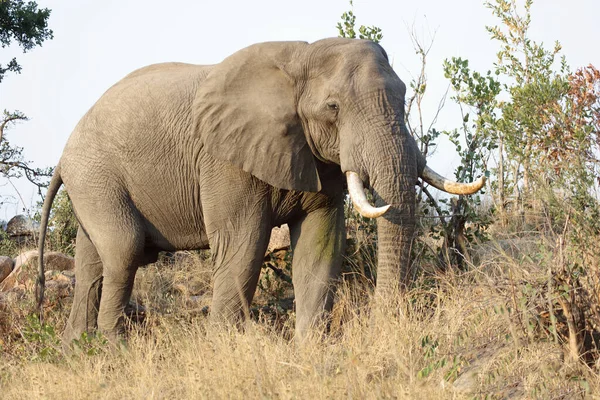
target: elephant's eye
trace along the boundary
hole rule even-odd
[[[327,105],[328,109],[335,111],[339,111],[339,105],[335,102],[328,102]]]

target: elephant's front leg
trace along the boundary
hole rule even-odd
[[[211,308],[211,319],[218,321],[226,321],[237,324],[244,320],[248,315],[250,305],[252,301],[260,274],[262,264],[267,247],[271,229],[267,217],[259,220],[246,220],[241,226],[222,229],[213,232],[210,238],[211,249],[215,263],[213,297]]]
[[[293,254],[293,281],[296,305],[296,335],[299,340],[304,339],[310,329],[319,326],[332,308],[335,285],[340,275],[342,256],[345,240],[345,229],[343,203],[340,199],[336,204],[311,212],[299,221],[290,225],[290,229]]]
[[[203,178],[204,187],[209,188],[203,191],[202,202],[206,229],[214,262],[213,291],[213,298],[211,306],[211,320],[224,321],[236,324],[242,321],[247,315],[249,307],[255,292],[271,231],[271,214],[268,186],[244,172],[227,164],[216,162],[221,168],[214,166],[208,169]]]

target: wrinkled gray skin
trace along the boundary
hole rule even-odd
[[[272,227],[285,223],[290,225],[293,254],[293,279],[297,311],[296,334],[301,337],[332,308],[333,285],[339,276],[345,236],[343,207],[344,171],[354,171],[375,191],[376,205],[391,204],[391,209],[378,221],[379,249],[377,294],[385,294],[404,285],[408,276],[410,247],[415,225],[415,183],[426,162],[403,124],[405,86],[392,69],[384,49],[369,41],[334,38],[313,42],[276,42],[256,44],[233,54],[218,65],[206,66],[172,63],[153,65],[137,70],[110,88],[79,122],[64,149],[44,205],[42,227],[44,231],[52,199],[62,182],[66,186],[81,227],[77,233],[75,297],[64,339],[69,340],[98,329],[113,340],[122,334],[123,310],[130,296],[137,267],[155,261],[160,250],[211,248],[215,260],[213,301],[210,314],[217,319],[238,320],[252,299]]]

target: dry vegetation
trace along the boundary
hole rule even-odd
[[[480,209],[479,199],[465,198],[442,210],[432,197],[431,201],[438,214],[422,219],[421,235],[413,250],[420,273],[412,289],[386,305],[371,298],[376,236],[373,223],[351,218],[348,225],[350,243],[344,278],[339,287],[329,334],[298,343],[293,340],[293,290],[285,277],[289,277],[289,254],[273,254],[265,266],[250,317],[243,331],[209,323],[212,265],[203,253],[188,253],[139,270],[128,318],[128,344],[116,349],[97,336],[84,336],[65,354],[60,339],[72,300],[70,293],[49,291],[45,304],[44,326],[34,314],[33,277],[21,292],[0,293],[0,399],[159,398],[413,398],[417,399],[472,398],[574,399],[600,397],[600,210],[598,203],[600,132],[600,72],[592,65],[571,72],[558,65],[559,43],[548,51],[528,36],[531,1],[526,1],[522,16],[513,0],[484,1],[502,25],[486,27],[498,49],[498,61],[486,76],[470,69],[467,59],[453,58],[444,62],[444,72],[452,86],[451,98],[461,107],[462,128],[444,133],[455,145],[462,162],[457,178],[468,181],[491,168],[489,195],[494,199],[496,215]],[[423,122],[421,104],[427,85],[425,65],[430,46],[421,46],[413,35],[423,70],[410,85],[414,94],[407,101],[407,115],[418,113],[419,124],[407,124],[427,155],[440,133]],[[65,193],[56,199],[48,246],[71,252],[76,225]],[[4,112],[1,133],[6,177],[14,174],[10,168],[22,168],[28,178],[33,170],[22,160],[21,150],[9,146],[2,129],[27,118],[21,112]],[[338,28],[341,36],[356,37],[354,13],[344,13]],[[45,26],[50,10],[42,9],[37,44],[53,35]],[[359,36],[378,42],[382,37],[380,28],[360,26]],[[0,241],[0,253],[16,251],[7,241]],[[35,170],[35,177],[48,175],[50,171]],[[552,181],[555,190],[543,188]],[[474,237],[490,239],[475,243]]]
[[[556,300],[552,283],[571,256],[562,237],[540,229],[547,222],[538,210],[531,217],[501,228],[499,224],[490,228],[492,241],[473,247],[473,265],[461,272],[454,269],[443,270],[421,257],[421,267],[426,271],[410,293],[383,307],[367,307],[370,285],[363,275],[348,272],[340,288],[329,335],[299,344],[292,339],[293,313],[289,285],[265,269],[252,315],[243,332],[209,324],[206,314],[210,301],[210,262],[201,254],[192,253],[174,260],[165,260],[138,271],[134,300],[145,307],[131,318],[128,347],[114,350],[99,337],[83,338],[70,355],[63,354],[58,335],[66,321],[71,297],[47,299],[45,327],[29,314],[33,308],[31,293],[21,299],[4,299],[0,316],[0,386],[3,399],[40,398],[319,398],[591,398],[600,395],[595,330],[588,326],[575,337],[575,356],[569,333],[569,307],[581,303]],[[588,315],[587,324],[592,326],[594,304],[578,311]],[[597,272],[599,257],[586,261]],[[281,265],[286,260],[270,260]]]

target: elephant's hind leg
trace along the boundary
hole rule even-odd
[[[124,311],[132,292],[135,276],[137,269],[145,258],[143,253],[144,249],[144,235],[141,229],[130,228],[122,230],[119,237],[112,240],[119,240],[110,246],[99,247],[99,252],[104,264],[103,275],[102,293],[98,317],[98,328],[107,338],[113,342],[123,337],[125,329],[124,322]]]
[[[101,260],[96,249],[83,229],[79,227],[76,240],[75,271],[76,282],[73,303],[69,319],[63,335],[63,339],[67,345],[74,339],[79,339],[83,332],[91,333],[96,330],[102,283],[102,272],[103,268]]]
[[[130,298],[137,269],[147,258],[144,253],[145,243],[145,232],[141,217],[134,205],[124,193],[114,196],[107,196],[108,201],[101,203],[96,203],[93,212],[87,210],[83,212],[76,208],[80,217],[84,214],[84,218],[81,222],[95,247],[102,262],[102,288],[99,309],[97,318],[99,331],[110,341],[115,342],[124,335],[124,310]]]

